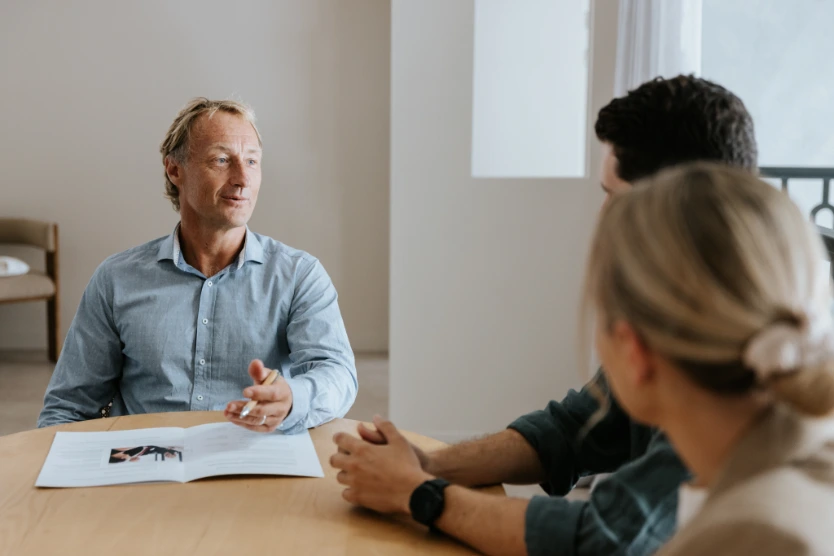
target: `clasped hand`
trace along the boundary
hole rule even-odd
[[[374,420],[376,432],[360,423],[358,431],[361,438],[339,432],[333,437],[339,451],[331,457],[330,462],[333,467],[340,470],[336,480],[347,487],[343,492],[343,498],[349,502],[380,512],[410,514],[409,503],[413,491],[424,482],[434,478],[423,469],[424,453],[410,444],[391,422],[376,416]]]

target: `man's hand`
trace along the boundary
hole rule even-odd
[[[343,491],[343,498],[353,504],[360,505],[379,512],[410,514],[409,503],[413,491],[424,482],[433,478],[421,468],[421,464],[417,454],[411,444],[403,437],[392,423],[375,416],[374,421],[377,431],[365,430],[380,435],[372,437],[380,442],[369,442],[344,433],[339,433],[334,436],[334,441],[340,450],[330,458],[331,465],[340,471],[337,476],[338,482],[348,487]]]
[[[358,432],[361,438],[367,442],[378,445],[383,445],[387,443],[384,435],[378,430],[373,430],[367,427],[364,423],[360,423],[358,427]],[[417,456],[423,471],[431,474],[430,465],[431,460],[429,455],[421,449],[410,443],[411,448]]]
[[[243,396],[259,402],[244,419],[239,418],[240,412],[246,404],[246,400],[229,402],[223,414],[230,422],[255,432],[273,432],[284,420],[291,411],[293,403],[292,391],[284,378],[280,376],[270,386],[260,386],[270,372],[260,360],[253,360],[249,366],[248,372],[253,381],[254,385],[243,390]]]

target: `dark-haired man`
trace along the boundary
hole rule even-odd
[[[653,554],[675,531],[678,487],[689,475],[664,436],[656,430],[632,422],[612,398],[606,416],[591,428],[585,426],[600,406],[588,387],[514,421],[504,432],[427,454],[410,445],[390,422],[376,420],[377,432],[360,426],[361,440],[341,433],[334,438],[340,450],[330,462],[341,470],[337,480],[348,486],[343,495],[348,501],[384,512],[406,513],[488,554],[643,555]],[[752,119],[741,101],[726,89],[703,79],[683,76],[653,80],[614,100],[600,111],[594,131],[606,150],[601,187],[609,194],[630,187],[631,183],[668,166],[695,160],[711,160],[755,170],[757,155]],[[551,496],[524,500],[490,496],[464,487],[499,483],[522,484],[542,483]],[[594,489],[589,501],[569,501],[563,497],[583,475],[614,472]],[[593,382],[610,398],[606,382],[600,373]]]

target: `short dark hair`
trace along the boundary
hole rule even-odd
[[[723,87],[707,80],[691,76],[682,75],[669,79],[657,78],[643,84],[623,97],[616,98],[600,110],[595,126],[598,140],[611,144],[618,162],[617,175],[628,183],[651,175],[664,168],[691,161],[714,161],[755,171],[757,167],[757,149],[752,118],[739,98]]]

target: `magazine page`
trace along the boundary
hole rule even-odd
[[[37,487],[82,487],[144,482],[172,481],[183,482],[185,473],[185,457],[184,428],[151,428],[136,430],[100,432],[57,432],[48,455],[36,482]]]
[[[238,474],[262,474],[319,477],[324,476],[318,456],[308,431],[299,434],[285,435],[277,431],[269,434],[252,432],[230,423],[218,423],[196,426],[185,430],[186,459],[185,482],[211,476]]]

